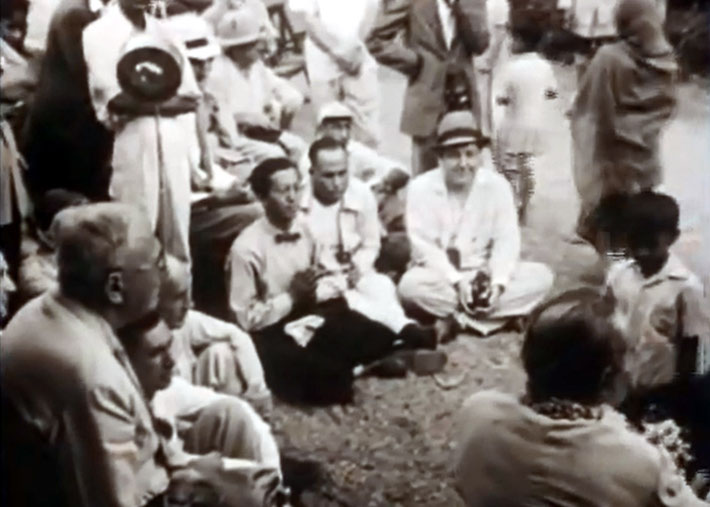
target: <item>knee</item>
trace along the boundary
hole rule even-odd
[[[534,281],[534,291],[543,295],[551,291],[555,278],[554,272],[545,264],[536,262],[525,262],[525,279]]]
[[[419,279],[416,268],[414,268],[405,272],[401,278],[397,288],[398,294],[403,303],[412,303],[417,300],[421,293]]]

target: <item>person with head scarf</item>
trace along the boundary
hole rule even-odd
[[[652,0],[621,0],[616,11],[616,25],[620,40],[599,49],[582,78],[571,112],[574,181],[581,199],[581,209],[577,231],[582,238],[596,244],[598,239],[593,211],[603,197],[616,193],[630,194],[653,189],[661,184],[663,177],[659,153],[660,135],[675,109],[675,79],[677,67],[672,48],[664,35],[662,17]]]

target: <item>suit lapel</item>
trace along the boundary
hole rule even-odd
[[[446,54],[447,50],[442,27],[441,21],[438,10],[437,0],[413,0],[416,6],[414,11],[419,23],[426,29],[429,34],[432,44],[432,48],[442,54]]]

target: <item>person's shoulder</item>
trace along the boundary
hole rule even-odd
[[[250,224],[240,233],[234,241],[231,248],[233,253],[243,253],[241,254],[252,253],[258,251],[258,247],[264,237],[267,233],[265,217],[261,217]]]
[[[377,206],[374,194],[369,186],[364,182],[355,178],[351,178],[349,182],[345,197],[349,204],[364,210],[368,208],[375,207]]]
[[[510,394],[494,390],[485,390],[475,393],[464,401],[461,412],[466,415],[474,417],[478,423],[484,423],[504,419],[520,412],[521,408],[520,402]]]
[[[431,189],[433,185],[443,180],[443,172],[441,168],[437,167],[416,176],[412,179],[409,185],[411,190],[420,191]]]

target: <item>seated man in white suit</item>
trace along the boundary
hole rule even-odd
[[[405,218],[408,236],[412,246],[412,266],[401,279],[399,291],[403,303],[436,318],[451,322],[486,335],[502,329],[512,318],[525,316],[547,295],[553,283],[553,273],[543,264],[520,261],[520,233],[511,188],[506,180],[484,164],[483,149],[489,141],[480,134],[471,112],[456,111],[447,114],[441,119],[437,134],[438,168],[420,175],[410,183]]]

